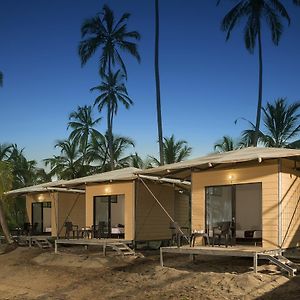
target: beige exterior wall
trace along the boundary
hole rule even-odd
[[[56,236],[57,231],[56,220],[56,216],[57,210],[55,210],[55,208],[57,209],[57,197],[58,197],[57,193],[41,193],[37,194],[30,194],[26,195],[26,207],[28,218],[28,220],[31,224],[32,220],[32,203],[35,202],[51,202],[51,234],[52,236]]]
[[[51,236],[57,236],[57,232],[60,232],[60,236],[64,235],[64,221],[70,213],[68,220],[72,221],[74,224],[79,225],[79,228],[85,225],[85,194],[66,193],[56,192],[54,193],[48,193],[30,194],[26,196],[26,208],[28,216],[29,221],[31,224],[32,216],[32,202],[51,202],[51,229],[52,227]]]
[[[296,170],[294,164],[285,160],[284,160],[282,164],[282,239],[284,248],[300,246],[300,205],[299,201],[300,197],[300,177],[299,179],[300,172]]]
[[[130,182],[117,183],[101,184],[95,184],[86,186],[86,226],[93,226],[93,214],[94,216],[93,207],[93,200],[95,196],[123,195],[125,196],[124,203],[124,211],[125,217],[124,221],[125,229],[125,240],[134,240],[134,206],[135,192],[134,188],[135,186],[134,182],[130,181]]]
[[[136,235],[135,239],[138,241],[171,239],[170,220],[162,209],[140,181],[136,183],[137,186],[136,191],[137,195],[136,200],[136,214],[135,218],[136,228]],[[174,218],[174,210],[175,192],[173,188],[174,187],[163,185],[159,183],[145,182],[170,215]]]
[[[250,183],[262,183],[262,214],[263,218],[262,222],[263,238],[263,247],[268,248],[276,248],[278,245],[278,165],[276,161],[269,163],[264,162],[255,166],[246,166],[224,170],[200,172],[192,172],[192,230],[205,229],[205,187],[207,186],[243,184]]]

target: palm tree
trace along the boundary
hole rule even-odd
[[[94,167],[94,172],[101,172],[111,170],[111,164],[112,158],[111,160],[109,149],[108,151],[109,146],[108,137],[108,132],[103,136],[99,137],[93,137],[87,154],[91,162],[97,162],[98,167]],[[113,163],[115,168],[121,168],[129,166],[130,156],[124,156],[124,152],[130,147],[134,147],[135,146],[134,142],[131,138],[118,135],[112,135],[113,155],[114,159]]]
[[[156,98],[157,114],[158,136],[159,147],[160,165],[164,165],[164,157],[163,138],[162,121],[161,104],[160,85],[159,64],[159,5],[158,0],[155,0],[155,57],[154,61],[155,65],[155,69],[156,91]]]
[[[19,149],[17,144],[12,144],[10,152],[11,150],[10,156],[8,160],[11,164],[12,165],[13,179],[14,177],[13,184],[13,188],[15,189],[31,185],[33,184],[32,179],[37,163],[33,159],[32,161],[28,161],[24,155],[24,148],[20,149]]]
[[[111,170],[115,169],[114,168],[114,162],[113,139],[113,117],[118,113],[119,102],[123,104],[127,110],[134,103],[129,96],[125,85],[122,80],[123,76],[119,70],[115,73],[109,72],[108,75],[104,75],[102,83],[98,86],[91,89],[91,92],[95,90],[100,92],[100,94],[95,100],[94,105],[97,105],[100,113],[105,106],[107,110],[107,133],[109,154],[111,161]]]
[[[3,74],[0,70],[0,86],[3,86]]]
[[[14,244],[14,242],[9,231],[6,220],[5,215],[3,208],[4,193],[12,188],[13,179],[13,175],[11,166],[8,162],[4,162],[0,161],[0,224],[4,235],[6,239],[8,244]]]
[[[262,108],[263,112],[263,120],[265,131],[263,132],[260,131],[259,137],[259,141],[265,146],[270,147],[283,147],[296,148],[299,144],[299,140],[293,141],[294,138],[297,137],[300,131],[300,127],[299,123],[300,119],[300,115],[299,110],[300,106],[300,102],[298,102],[288,105],[285,98],[278,98],[273,105],[268,102],[265,108]],[[243,132],[243,136],[246,138],[252,135],[253,137],[254,129],[252,123],[252,129],[249,129]]]
[[[104,5],[101,14],[99,13],[94,17],[86,20],[81,27],[82,40],[79,44],[78,52],[81,59],[81,64],[85,65],[89,59],[93,56],[96,51],[101,47],[100,63],[99,70],[100,75],[102,76],[112,71],[112,67],[118,65],[124,73],[127,79],[127,73],[125,65],[120,53],[122,51],[130,54],[140,62],[140,58],[135,41],[140,40],[140,34],[136,31],[128,31],[127,24],[130,14],[125,12],[117,22],[113,12],[107,5]]]
[[[262,29],[263,21],[265,21],[270,29],[272,36],[272,40],[275,45],[279,44],[280,39],[283,29],[282,19],[286,19],[289,25],[290,23],[290,18],[283,4],[277,0],[244,0],[237,3],[227,14],[222,21],[221,28],[227,33],[226,40],[230,38],[232,31],[241,20],[245,19],[246,23],[244,30],[244,40],[246,49],[253,54],[256,42],[258,42],[259,73],[258,101],[257,108],[255,131],[253,146],[256,146],[258,141],[261,115],[263,84],[263,62],[262,39]]]
[[[300,130],[300,124],[299,126],[300,116],[299,110],[300,106],[300,102],[297,102],[290,105],[286,104],[286,99],[280,98],[275,101],[274,105],[268,102],[263,110],[264,116],[263,118],[265,127],[267,131],[264,135],[264,144],[269,147],[285,147],[289,145],[291,140],[295,138],[299,134]]]
[[[82,107],[78,106],[77,111],[70,112],[69,119],[70,121],[67,128],[71,128],[73,130],[70,134],[69,138],[80,145],[79,147],[81,151],[85,154],[87,146],[93,135],[97,136],[102,134],[94,128],[99,123],[101,119],[100,117],[94,120],[92,114],[92,110],[91,106],[86,106],[86,105]]]
[[[190,156],[192,149],[193,148],[189,147],[187,141],[183,140],[180,140],[176,141],[174,135],[173,136],[172,134],[170,138],[164,137],[164,141],[163,145],[165,162],[167,164],[176,163],[182,161]],[[158,166],[161,165],[159,160],[154,157],[150,156],[151,159],[154,164]]]
[[[7,160],[9,157],[11,153],[12,147],[12,145],[8,144],[0,144],[0,161]]]
[[[240,147],[241,149],[241,144],[239,143],[235,143],[235,142],[232,137],[228,136],[223,136],[221,140],[220,140],[214,144],[214,150],[217,152],[221,153],[230,151],[239,149]]]
[[[143,169],[147,169],[152,168],[152,164],[150,163],[154,160],[152,159],[147,159],[147,158],[143,160],[138,154],[136,151],[134,154],[130,155],[130,158],[129,165],[136,168]]]
[[[52,158],[44,159],[44,162],[46,166],[50,165],[51,170],[50,171],[50,175],[52,176],[56,175],[59,179],[72,179],[88,175],[90,167],[87,165],[83,165],[82,162],[83,158],[82,154],[79,150],[78,145],[74,142],[70,140],[61,140],[56,143],[55,147],[60,149],[60,155],[54,155]]]

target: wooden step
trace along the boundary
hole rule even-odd
[[[136,255],[134,251],[129,247],[125,244],[120,242],[116,242],[114,243],[110,243],[106,246],[109,246],[119,254],[125,256],[134,256]]]

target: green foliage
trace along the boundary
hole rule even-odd
[[[187,141],[183,140],[178,140],[177,142],[173,134],[171,137],[164,137],[163,148],[164,155],[164,159],[166,164],[176,163],[182,161],[190,156],[192,149],[193,148],[189,147]],[[157,166],[161,165],[159,160],[154,157],[150,156],[151,159],[153,164]]]
[[[290,24],[290,18],[283,4],[277,0],[244,0],[239,2],[226,14],[221,23],[221,28],[226,34],[226,40],[229,39],[233,30],[241,21],[245,21],[244,30],[244,41],[246,49],[252,54],[258,41],[259,80],[258,89],[258,98],[256,120],[255,131],[253,139],[253,146],[257,146],[258,141],[261,116],[262,101],[263,81],[263,60],[262,41],[263,23],[266,23],[271,32],[272,41],[276,45],[278,45],[283,31],[283,25],[282,21],[285,20]]]
[[[127,110],[134,103],[129,96],[125,85],[123,81],[123,76],[119,69],[116,73],[111,72],[109,71],[108,75],[103,75],[103,80],[101,84],[91,89],[93,91],[99,91],[100,95],[95,99],[94,105],[97,105],[100,113],[105,106],[107,110],[107,135],[108,147],[110,159],[110,169],[112,170],[116,167],[114,163],[115,161],[114,157],[113,132],[113,120],[118,111],[119,102],[124,105]]]
[[[106,75],[103,76],[103,80],[100,85],[95,87],[91,88],[91,91],[97,91],[101,94],[95,99],[94,103],[95,107],[97,105],[99,112],[101,112],[105,106],[110,114],[107,118],[112,121],[113,115],[116,115],[118,111],[118,106],[119,102],[124,105],[127,110],[133,103],[132,99],[128,95],[128,93],[125,85],[123,81],[123,76],[119,69],[116,73],[110,72]]]
[[[13,169],[11,163],[2,161],[0,161],[0,199],[3,199],[4,193],[8,191],[12,188],[13,184]]]
[[[78,144],[73,140],[68,139],[66,140],[61,140],[57,141],[55,147],[60,149],[60,155],[54,155],[52,158],[44,159],[45,166],[50,166],[51,170],[50,171],[51,176],[56,176],[60,179],[72,179],[84,176],[88,174],[90,169],[89,165],[84,163],[84,157],[82,153],[79,149]]]
[[[271,31],[272,42],[276,45],[278,45],[283,29],[282,19],[285,19],[290,25],[290,18],[284,6],[280,1],[266,0],[246,0],[242,1],[239,1],[227,14],[222,21],[221,25],[221,29],[227,33],[226,40],[230,38],[232,31],[241,20],[245,20],[244,35],[245,48],[252,53],[254,50],[257,38],[260,33],[262,26],[264,20]]]
[[[129,162],[129,166],[130,166],[141,169],[147,169],[152,168],[152,166],[151,162],[153,162],[153,159],[149,158],[148,158],[144,160],[135,152],[134,154],[130,155]]]
[[[263,116],[264,130],[260,131],[259,138],[259,142],[263,145],[267,147],[281,147],[298,148],[299,144],[299,140],[295,140],[298,136],[300,131],[300,127],[299,123],[300,119],[300,115],[299,111],[300,107],[300,101],[289,105],[288,104],[285,98],[280,98],[275,100],[274,104],[268,102],[263,110]],[[244,140],[250,140],[254,133],[254,127],[253,123],[249,122],[252,128],[247,130],[243,131],[242,135]]]
[[[111,159],[109,150],[108,139],[108,132],[103,136],[94,136],[88,149],[87,154],[90,161],[96,164],[96,166],[93,170],[93,172],[101,172],[110,170],[110,163]],[[122,168],[130,166],[130,160],[131,156],[124,156],[125,151],[130,147],[134,147],[135,146],[134,142],[131,138],[118,135],[113,135],[112,139],[114,163],[115,168]]]
[[[215,151],[221,153],[236,150],[241,148],[242,146],[240,142],[235,142],[233,138],[229,136],[223,136],[221,140],[217,141],[214,145],[214,149]]]
[[[70,134],[69,139],[74,141],[75,144],[79,144],[79,148],[81,152],[85,152],[88,144],[90,141],[92,136],[97,136],[101,135],[99,131],[94,128],[99,123],[101,119],[100,117],[94,120],[92,114],[92,110],[91,106],[86,106],[86,105],[82,107],[78,106],[77,111],[70,112],[69,118],[68,129],[71,128],[72,130]]]
[[[5,144],[0,144],[0,164],[8,164],[10,171],[6,174],[11,174],[12,178],[11,187],[10,185],[9,189],[14,189],[21,188],[27,186],[51,181],[51,176],[45,172],[45,170],[36,166],[37,164],[34,160],[28,161],[24,155],[24,149],[19,149],[16,144],[11,145]],[[4,209],[7,220],[9,227],[14,227],[22,225],[26,218],[25,205],[25,201],[24,197],[19,197],[15,198],[11,198],[4,201]]]
[[[95,17],[88,19],[82,24],[81,29],[82,40],[79,44],[78,52],[81,60],[82,65],[85,65],[90,58],[95,54],[98,49],[101,49],[99,71],[100,75],[103,76],[112,70],[112,67],[117,65],[121,68],[127,79],[127,73],[124,61],[121,56],[122,51],[131,55],[136,58],[138,62],[140,62],[140,58],[135,41],[140,40],[140,34],[136,31],[128,31],[127,27],[127,23],[130,17],[129,13],[123,14],[119,20],[116,20],[113,12],[107,5],[103,5],[102,13],[98,13]]]

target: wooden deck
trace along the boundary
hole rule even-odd
[[[169,253],[190,255],[194,259],[196,255],[208,255],[221,256],[244,257],[248,257],[253,258],[253,266],[254,272],[257,272],[257,260],[264,255],[279,255],[282,251],[279,249],[268,250],[264,248],[260,247],[252,246],[242,246],[239,245],[235,246],[230,246],[226,248],[225,246],[217,246],[213,247],[209,246],[198,246],[192,247],[188,246],[176,247],[177,246],[171,247],[160,247],[160,263],[163,268],[164,264],[163,253]]]
[[[55,253],[59,252],[58,251],[58,245],[63,245],[61,244],[70,245],[75,245],[92,246],[90,245],[97,246],[102,246],[103,248],[103,252],[105,255],[106,251],[106,247],[110,247],[112,245],[117,243],[121,243],[127,245],[132,243],[132,241],[131,240],[119,239],[97,239],[93,238],[91,239],[85,238],[87,239],[59,239],[55,240]]]

